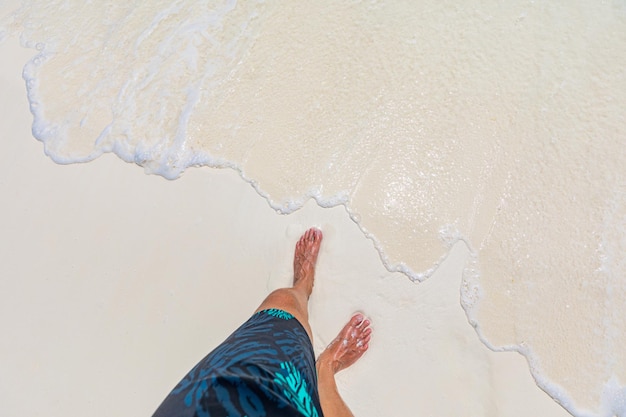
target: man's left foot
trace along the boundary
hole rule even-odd
[[[294,259],[294,276],[293,287],[303,287],[308,297],[311,293],[313,288],[315,272],[315,267],[322,239],[322,233],[319,229],[311,228],[304,233],[296,244]]]

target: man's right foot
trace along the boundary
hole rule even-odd
[[[354,364],[368,349],[372,330],[370,327],[371,322],[360,313],[353,316],[336,337],[318,358],[318,366],[329,366],[332,371],[336,373]]]

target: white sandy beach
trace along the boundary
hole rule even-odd
[[[293,244],[308,226],[318,225],[325,233],[310,310],[317,352],[330,340],[353,311],[361,310],[372,318],[375,334],[370,350],[361,361],[341,375],[340,388],[356,416],[435,416],[562,417],[568,414],[534,384],[523,357],[514,353],[493,353],[480,343],[458,301],[462,268],[468,254],[464,245],[459,243],[430,280],[415,285],[405,275],[387,272],[373,247],[341,207],[322,209],[311,202],[291,215],[277,215],[253,189],[230,170],[191,169],[175,182],[144,174],[141,168],[107,155],[89,164],[61,166],[51,161],[29,131],[32,122],[20,69],[32,53],[11,40],[0,44],[0,122],[3,147],[0,182],[2,201],[0,253],[0,325],[3,335],[0,345],[0,415],[5,416],[148,416],[184,373],[250,315],[269,290],[289,284]]]
[[[465,415],[470,416],[565,415],[558,402],[575,417],[626,417],[626,321],[622,320],[626,305],[626,145],[626,49],[626,8],[619,2],[556,0],[549,2],[335,2],[154,0],[148,3],[16,0],[0,3],[0,38],[1,78],[0,117],[4,151],[1,298],[3,337],[0,415],[72,414],[147,415],[190,367],[248,316],[271,289],[290,284],[293,245],[305,228],[318,225],[325,233],[315,290],[310,307],[318,353],[355,310],[372,317],[376,337],[365,359],[339,377],[342,389],[357,415]],[[485,346],[524,354],[491,353]]]

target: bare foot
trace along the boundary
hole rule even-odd
[[[354,315],[348,323],[343,328],[338,335],[322,353],[318,359],[318,364],[329,366],[334,374],[354,364],[368,349],[372,330],[370,327],[371,322],[360,313]]]
[[[295,248],[294,263],[294,279],[293,286],[304,289],[307,298],[310,296],[313,288],[315,271],[315,267],[322,239],[322,233],[319,229],[313,228],[309,228],[301,237],[297,243]]]

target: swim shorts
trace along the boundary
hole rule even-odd
[[[268,309],[256,313],[221,344],[195,366],[170,393],[152,417],[270,417],[295,416],[322,417],[317,384],[314,351],[310,340],[304,328],[293,315],[282,310]]]

